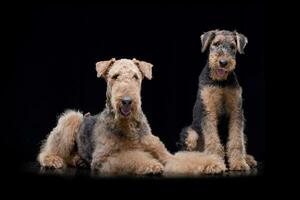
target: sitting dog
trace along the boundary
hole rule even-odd
[[[248,41],[246,37],[240,33],[223,30],[212,30],[201,35],[202,48],[202,52],[209,48],[209,56],[208,61],[201,73],[199,79],[199,87],[196,101],[193,112],[193,121],[191,126],[184,128],[181,134],[181,139],[180,143],[183,150],[204,152],[208,155],[217,155],[224,160],[225,153],[218,134],[218,126],[220,117],[228,116],[228,130],[227,155],[230,170],[249,170],[251,166],[256,166],[256,162],[254,158],[246,153],[244,129],[244,116],[242,106],[242,89],[239,84],[234,70],[236,66],[236,52],[244,53],[244,49]]]

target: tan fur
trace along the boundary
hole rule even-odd
[[[240,87],[230,87],[204,86],[199,93],[201,93],[200,97],[207,115],[202,119],[201,124],[204,137],[205,148],[205,152],[209,154],[215,154],[224,157],[224,148],[220,143],[217,131],[218,119],[222,107],[222,112],[224,108],[229,116],[229,134],[228,141],[226,145],[227,149],[227,154],[230,170],[248,170],[250,166],[256,166],[256,162],[252,156],[246,154],[244,127],[244,119],[242,107],[242,91]],[[202,48],[202,52],[209,47],[210,49],[209,54],[208,65],[210,69],[210,77],[214,80],[221,81],[227,79],[229,74],[233,72],[236,66],[235,54],[238,52],[242,54],[248,40],[245,36],[235,31],[217,30],[209,31],[201,35]],[[223,76],[220,72],[226,72]]]
[[[244,136],[244,125],[242,109],[241,104],[242,98],[241,94],[243,93],[241,88],[236,89],[226,88],[224,93],[225,95],[225,100],[227,112],[228,112],[230,117],[229,122],[229,136],[227,146],[227,153],[229,164],[231,170],[249,170],[249,166],[246,161],[246,154]]]
[[[152,79],[152,69],[153,65],[150,63],[142,61],[136,60],[134,57],[133,61],[139,68],[145,77],[149,79]]]
[[[142,137],[141,141],[142,147],[145,151],[149,152],[162,163],[164,164],[170,159],[174,156],[170,154],[163,143],[162,143],[158,137],[151,134],[148,134],[143,137]]]
[[[110,59],[112,60],[105,61],[101,61],[96,63],[96,65],[97,77],[106,76],[106,74],[108,71],[110,66],[115,62],[115,58]]]
[[[220,52],[210,51],[209,56],[208,63],[209,61],[209,66],[212,70],[210,75],[213,80],[226,80],[230,72],[231,72],[235,69],[236,63],[235,59],[230,56],[227,52]],[[226,42],[232,44],[235,48],[237,45],[236,40],[236,36],[235,34],[227,35],[223,35],[223,32],[221,31],[216,30],[215,32],[216,36],[212,39],[211,44],[212,45],[215,43],[219,42],[220,43]],[[216,75],[216,71],[219,67],[220,69],[219,61],[222,59],[224,59],[228,61],[228,63],[225,68],[226,74],[225,72],[225,76],[221,77],[219,77]]]
[[[198,152],[186,152],[182,151],[175,154],[174,158],[169,160],[166,164],[165,166],[163,175],[166,176],[172,177],[185,176],[198,176],[204,174],[211,174],[218,173],[222,172],[226,170],[226,167],[223,161],[219,156],[213,155],[208,155],[204,153]]]
[[[219,55],[216,53],[210,53],[209,56],[209,65],[212,69],[211,74],[210,74],[212,79],[215,80],[226,80],[230,72],[231,72],[235,69],[236,63],[237,62],[228,55],[227,54]],[[219,68],[219,60],[221,59],[225,59],[229,62],[228,63],[225,70],[226,70],[225,76],[222,77],[218,77],[216,74],[216,69]]]
[[[140,96],[141,86],[143,75],[136,64],[131,60],[126,59],[122,59],[114,62],[114,63],[111,67],[106,76],[108,87],[107,94],[110,98],[110,103],[114,111],[119,111],[121,98],[124,96],[131,96],[133,99],[133,113],[140,113],[141,103]],[[116,118],[122,117],[116,112]],[[138,76],[138,79],[135,79],[134,76]]]
[[[56,127],[52,131],[49,135],[47,139],[43,144],[37,159],[41,165],[41,166],[45,166],[57,168],[62,168],[66,166],[66,161],[71,159],[70,156],[72,156],[72,151],[74,150],[75,140],[75,135],[77,132],[83,116],[80,112],[70,111],[65,111],[59,119]]]
[[[172,156],[165,147],[163,143],[159,139],[159,138],[153,135],[149,132],[142,136],[138,136],[132,129],[132,132],[124,137],[121,138],[108,132],[104,127],[98,126],[96,131],[102,133],[96,140],[97,146],[95,151],[93,155],[93,160],[91,164],[92,169],[97,170],[100,172],[110,173],[107,169],[101,169],[105,166],[98,163],[103,163],[108,162],[110,167],[112,164],[112,162],[109,161],[111,156],[114,155],[113,163],[118,163],[117,164],[117,168],[120,168],[123,162],[117,162],[115,158],[119,158],[118,153],[123,158],[123,152],[127,152],[138,151],[146,153],[152,156],[149,162],[153,162],[152,160],[155,158],[156,162],[164,164],[168,159],[172,158]],[[140,169],[144,168],[144,174],[149,173],[149,169],[143,165],[138,169],[137,174],[141,173]],[[128,165],[130,165],[130,160],[124,163],[123,169]],[[148,156],[142,157],[144,162],[148,162],[147,160]],[[115,168],[112,166],[111,173],[115,174]],[[137,158],[142,153],[138,153],[136,157]]]
[[[150,126],[149,126],[146,118],[142,112],[141,107],[141,97],[140,99],[141,84],[144,77],[151,79],[152,77],[152,64],[134,59],[132,60],[122,59],[114,61],[105,76],[108,85],[107,96],[108,97],[107,106],[114,114],[114,116],[104,116],[96,125],[96,132],[101,133],[96,139],[96,146],[91,165],[92,169],[103,173],[112,174],[126,174],[131,173],[136,174],[159,173],[162,169],[162,164],[166,163],[172,156],[165,147],[158,137],[152,135]],[[124,96],[128,96],[132,97],[132,113],[129,118],[124,118],[119,112],[121,104],[121,98]],[[111,133],[104,124],[110,124],[114,130],[119,129],[126,135],[121,136]],[[147,131],[141,135],[142,134],[137,132],[137,126],[140,124],[145,124]]]
[[[249,166],[250,167],[256,167],[257,166],[257,162],[253,156],[248,154],[246,156],[246,162]]]
[[[141,99],[140,95],[141,89],[141,84],[144,77],[152,79],[152,64],[143,61],[124,59],[117,60],[111,59],[112,60],[97,62],[96,65],[97,76],[106,78],[107,84],[107,96],[106,107],[103,112],[99,115],[93,131],[92,142],[95,146],[92,156],[91,167],[94,171],[110,175],[120,175],[158,173],[162,172],[163,166],[172,156],[165,147],[158,137],[152,135],[150,127],[146,118],[141,109]],[[83,164],[79,155],[75,150],[75,141],[78,130],[83,118],[81,113],[72,111],[68,111],[60,117],[57,125],[49,135],[42,147],[38,159],[42,166],[61,168],[68,165],[73,166],[79,166]],[[131,109],[130,116],[125,116],[121,112],[123,97],[132,97]],[[85,117],[90,115],[88,112]]]
[[[157,173],[161,173],[163,169],[163,165],[149,153],[147,152],[142,151],[138,150],[133,150],[131,151],[122,151],[118,153],[112,155],[108,158],[106,162],[103,163],[101,169],[100,168],[100,173],[106,175],[137,175],[148,174],[153,173],[153,174]]]
[[[239,52],[239,53],[243,54],[244,52],[244,50],[243,50],[247,44],[248,42],[247,36],[246,38],[243,34],[242,34],[235,31],[234,33],[236,37],[237,45],[237,49]],[[244,40],[244,42],[242,45],[241,42],[239,41]]]
[[[39,155],[38,160],[41,166],[43,167],[47,167],[60,168],[64,168],[66,167],[66,163],[63,159],[62,157],[55,155],[48,154],[45,152],[41,152]]]
[[[196,149],[197,145],[197,143],[199,136],[196,132],[196,131],[189,127],[187,130],[187,136],[185,140],[185,143],[188,151],[192,151]]]
[[[221,88],[215,87],[204,87],[201,92],[201,96],[205,109],[208,114],[206,119],[204,120],[203,129],[205,147],[205,151],[210,154],[216,154],[220,156],[222,159],[224,156],[224,148],[221,143],[218,135],[217,122],[218,124],[217,118],[221,108],[221,104],[223,99],[223,91]]]
[[[215,36],[216,31],[219,31],[217,30],[211,30],[213,31],[209,31],[201,35],[201,37],[200,37],[202,45],[201,52],[203,52],[207,49],[211,42],[211,41]]]
[[[256,166],[256,162],[252,156],[246,155],[246,148],[245,146],[246,142],[244,138],[244,125],[243,114],[241,105],[242,97],[242,88],[229,88],[209,87],[209,86],[202,89],[201,94],[202,101],[208,114],[203,123],[203,131],[205,143],[205,152],[209,154],[216,154],[224,158],[224,148],[220,142],[217,130],[217,123],[218,125],[217,117],[220,111],[223,101],[225,104],[225,108],[230,117],[229,124],[229,135],[227,145],[227,154],[230,170],[250,170],[249,164],[251,166]]]

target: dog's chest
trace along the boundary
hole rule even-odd
[[[138,138],[128,138],[124,139],[125,138],[119,140],[120,149],[125,150],[132,150],[141,149],[141,144]]]
[[[132,129],[125,130],[120,128],[116,128],[115,126],[115,128],[112,132],[114,136],[114,139],[119,148],[123,150],[127,150],[136,149],[140,147],[140,136],[137,130],[135,129],[132,130]]]
[[[240,106],[241,94],[241,90],[239,87],[235,88],[226,87],[204,86],[201,90],[201,101],[203,105],[204,109],[208,114],[212,114],[216,116],[217,117],[224,114],[229,114]]]

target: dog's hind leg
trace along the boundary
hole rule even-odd
[[[77,133],[80,125],[82,121],[83,115],[79,112],[69,110],[62,114],[59,119],[57,125],[50,133],[45,141],[42,145],[37,159],[41,166],[44,167],[62,168],[66,166],[67,162],[74,153],[76,133]]]

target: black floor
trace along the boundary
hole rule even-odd
[[[10,183],[10,187],[33,192],[26,192],[26,195],[35,196],[37,191],[47,196],[65,195],[69,198],[73,196],[77,198],[79,194],[87,199],[85,195],[96,196],[100,199],[105,196],[109,199],[118,198],[132,197],[152,199],[156,199],[164,195],[168,197],[167,199],[173,200],[174,197],[186,200],[194,199],[195,196],[203,199],[207,195],[210,199],[212,196],[231,197],[235,197],[241,198],[237,193],[243,193],[242,198],[246,194],[250,199],[253,195],[253,199],[257,198],[257,194],[263,193],[266,183],[265,181],[264,166],[260,161],[258,167],[254,168],[247,172],[228,171],[222,174],[210,175],[204,175],[197,177],[175,177],[169,178],[158,175],[134,176],[110,177],[98,175],[94,175],[89,169],[67,168],[65,170],[45,169],[41,168],[37,162],[28,162],[21,166],[21,174],[12,172],[14,175],[7,173],[7,181],[3,181]]]
[[[51,169],[41,168],[39,164],[35,162],[30,162],[23,165],[21,171],[28,174],[33,174],[43,176],[54,176],[75,177],[86,177],[97,178],[103,178],[103,177],[107,178],[106,176],[102,176],[98,174],[93,174],[89,169],[73,168],[69,167],[65,169]],[[227,171],[223,173],[219,174],[206,175],[202,175],[195,178],[219,178],[240,177],[252,177],[259,176],[263,174],[264,168],[263,163],[259,162],[257,167],[253,168],[249,171]],[[162,177],[161,175],[146,175],[145,178],[153,178]]]

